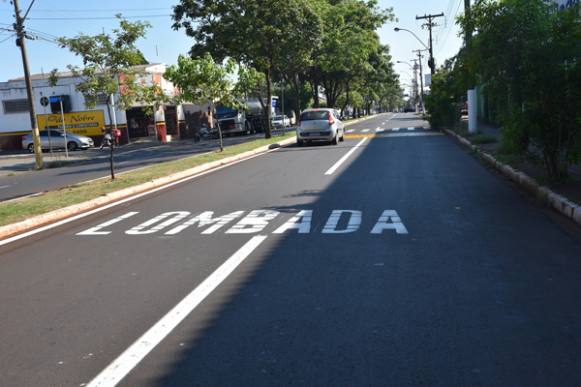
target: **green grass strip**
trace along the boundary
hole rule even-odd
[[[280,136],[276,136],[269,139],[260,139],[226,147],[223,152],[215,151],[152,165],[138,170],[118,174],[113,182],[107,178],[77,184],[53,191],[48,192],[38,196],[24,198],[0,203],[0,226],[18,222],[34,216],[42,214],[93,199],[112,192],[137,185],[210,162],[216,161],[283,140],[295,136],[294,131]]]

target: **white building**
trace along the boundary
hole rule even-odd
[[[70,72],[57,73],[58,83],[53,88],[49,84],[49,74],[31,74],[35,108],[40,130],[62,127],[62,123],[60,103],[50,103],[46,106],[42,106],[41,101],[42,97],[62,96],[65,122],[68,131],[89,136],[99,141],[102,136],[104,127],[111,127],[112,123],[107,110],[106,95],[102,96],[95,107],[88,109],[83,95],[75,89],[81,79]],[[27,96],[24,78],[19,78],[0,83],[0,149],[20,148],[20,139],[31,131]],[[157,111],[155,116],[158,136],[162,141],[191,136],[195,126],[199,126],[199,121],[204,119],[205,107],[176,105],[167,105]],[[153,117],[146,115],[142,106],[137,104],[132,108],[125,111],[116,109],[115,114],[117,125],[123,134],[121,142],[127,142],[132,139],[154,135]],[[174,96],[176,91],[172,83],[162,78],[166,68],[164,64],[137,65],[135,69],[142,74],[138,80],[149,85],[157,83],[168,96]],[[191,125],[186,125],[186,118],[190,121]]]

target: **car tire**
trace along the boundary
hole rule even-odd
[[[331,142],[332,145],[337,145],[338,143],[338,133],[337,133]]]
[[[67,143],[67,147],[68,151],[75,151],[78,147],[77,143],[73,141],[71,141]]]
[[[34,153],[34,144],[32,143],[28,145],[27,148],[30,153]]]

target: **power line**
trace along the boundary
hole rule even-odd
[[[117,19],[117,16],[105,16],[99,17],[100,16],[96,17],[29,17],[28,20],[50,20],[61,21],[66,20],[70,21],[81,20],[108,20]],[[122,16],[123,19],[134,19],[138,18],[142,19],[147,18],[168,17],[172,17],[172,15],[166,14],[158,14],[156,15]]]
[[[2,40],[0,40],[0,44],[5,42],[6,41],[7,41],[12,38],[17,34],[14,33],[10,35],[6,38]]]
[[[96,12],[126,12],[141,11],[139,12],[148,11],[163,11],[163,10],[167,11],[169,7],[164,7],[162,8],[134,8],[120,9],[122,8],[114,9],[106,9],[102,8],[98,9],[42,9],[36,8],[35,13],[39,12],[48,13],[73,13]]]

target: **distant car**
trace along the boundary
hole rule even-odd
[[[339,118],[339,114],[336,110],[329,108],[321,108],[319,109],[308,109],[302,112],[300,116],[299,124],[296,130],[297,139],[297,143],[300,147],[307,142],[318,141],[327,141],[334,145],[344,140],[344,126]]]
[[[277,115],[272,117],[272,125],[276,128],[283,128],[290,127],[290,119],[285,115]]]
[[[63,149],[66,147],[69,151],[73,151],[77,149],[87,149],[94,146],[94,141],[89,137],[66,132],[66,142],[65,140],[65,136],[63,132],[55,130],[44,130],[40,132],[40,137],[41,147],[43,150],[56,149]],[[32,134],[24,136],[22,140],[22,147],[29,150],[30,152],[34,152],[34,146]]]

